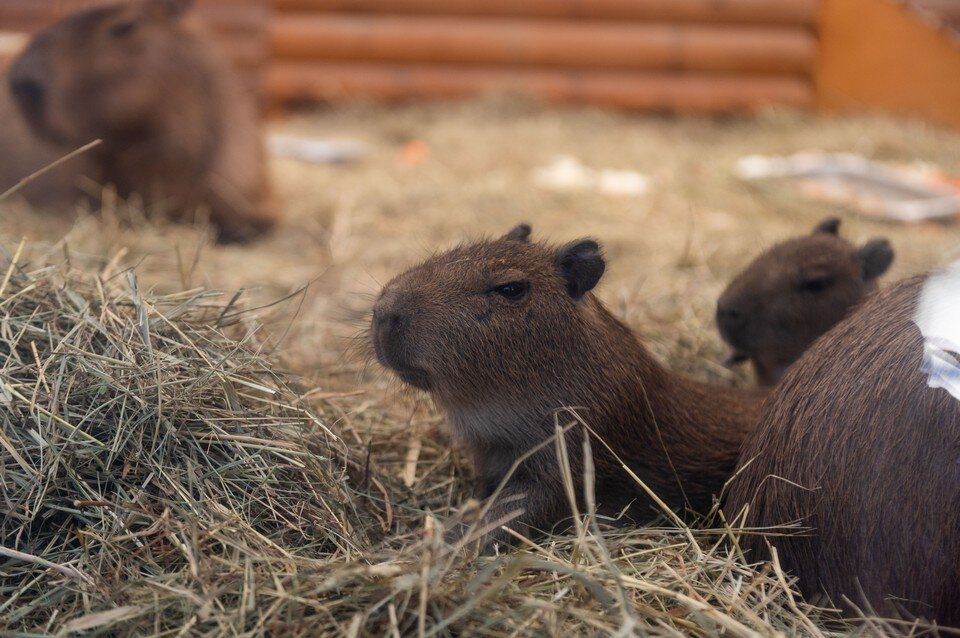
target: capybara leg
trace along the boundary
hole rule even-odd
[[[221,200],[211,209],[211,221],[214,225],[217,233],[216,237],[217,243],[242,243],[251,241],[267,233],[274,228],[279,220],[279,209],[274,198],[270,196],[261,198],[259,202],[249,205],[245,202],[229,202]]]

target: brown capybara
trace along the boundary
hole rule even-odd
[[[732,349],[728,364],[749,360],[752,364],[759,384],[767,386],[776,384],[789,366],[820,336],[841,320],[869,294],[875,291],[877,279],[888,269],[893,260],[893,251],[887,239],[875,239],[858,248],[838,235],[840,219],[828,218],[819,223],[812,234],[781,242],[764,252],[730,283],[717,303],[716,321],[722,337]]]
[[[208,215],[223,241],[246,240],[271,228],[277,219],[266,179],[263,143],[253,99],[243,92],[190,11],[192,0],[134,0],[85,10],[69,16],[37,35],[11,66],[8,79],[10,91],[36,136],[69,151],[98,138],[103,143],[89,153],[104,182],[114,186],[122,197],[139,196],[149,209],[182,221]]]
[[[793,365],[767,401],[756,430],[749,436],[724,509],[729,521],[747,509],[744,524],[751,528],[768,528],[798,523],[802,530],[777,530],[777,536],[743,535],[739,541],[750,559],[767,557],[767,542],[776,547],[781,564],[798,576],[802,591],[813,600],[825,595],[837,606],[885,615],[920,616],[951,626],[960,626],[960,407],[956,353],[931,348],[917,318],[918,297],[932,279],[917,276],[871,296],[860,309],[821,338]],[[948,327],[960,332],[960,275],[939,295],[954,310]],[[953,394],[940,386],[944,378],[953,384]],[[931,371],[941,382],[931,383]]]
[[[601,440],[592,444],[598,513],[615,516],[624,510],[631,521],[645,521],[662,512],[605,446],[609,447],[670,509],[706,512],[732,471],[744,436],[751,430],[759,413],[759,394],[713,387],[674,375],[657,362],[628,329],[590,293],[606,269],[599,244],[588,238],[559,247],[529,241],[529,226],[520,226],[501,238],[463,246],[433,257],[394,278],[383,289],[374,306],[370,337],[377,359],[403,381],[430,394],[447,417],[454,439],[466,449],[476,475],[476,497],[489,498],[515,463],[520,463],[479,527],[486,528],[522,509],[509,527],[525,535],[548,530],[572,514],[554,444],[532,451],[555,434],[555,424],[568,424],[574,411]],[[566,437],[573,480],[583,480],[582,430],[569,430]],[[496,526],[486,541],[508,541],[510,535]]]

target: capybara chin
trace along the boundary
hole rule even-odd
[[[556,423],[569,424],[573,410],[672,510],[705,512],[731,473],[743,438],[757,418],[760,395],[701,384],[671,374],[648,353],[627,327],[611,315],[591,291],[604,273],[605,263],[599,244],[589,238],[558,247],[529,241],[529,226],[520,226],[501,238],[462,246],[433,257],[393,279],[384,288],[374,306],[371,336],[377,359],[406,383],[429,392],[447,417],[454,438],[466,449],[476,476],[476,497],[489,498],[516,461],[555,434]],[[508,517],[518,506],[524,511],[508,525],[524,535],[549,530],[572,515],[556,453],[551,443],[522,461],[481,523],[482,528]],[[592,444],[598,512],[614,516],[628,507],[628,519],[641,523],[662,512],[601,442]],[[582,430],[574,427],[566,433],[572,475],[578,482],[583,478]],[[486,540],[507,541],[510,535],[500,526]]]
[[[103,144],[90,152],[89,160],[97,166],[105,183],[114,186],[122,197],[138,196],[149,207],[180,221],[208,215],[223,240],[244,240],[270,229],[277,219],[266,180],[263,145],[253,98],[243,92],[190,12],[191,0],[134,0],[91,9],[72,14],[36,36],[11,66],[8,77],[9,89],[35,135],[68,151],[99,138]]]
[[[893,251],[887,239],[874,239],[858,248],[838,235],[840,219],[826,218],[818,224],[813,233],[779,243],[763,253],[732,281],[718,301],[716,319],[722,338],[733,348],[728,361],[732,363],[749,360],[752,364],[759,384],[768,386],[777,383],[788,367],[820,336],[841,320],[868,295],[875,291],[877,279],[888,269],[893,260]]]
[[[725,509],[729,521],[746,509],[745,525],[765,529],[799,523],[800,533],[782,530],[767,539],[754,534],[741,536],[740,542],[751,560],[767,557],[767,541],[776,548],[783,567],[795,573],[806,596],[827,595],[834,604],[849,609],[847,602],[869,614],[918,616],[960,628],[960,397],[937,385],[947,380],[958,393],[960,372],[956,362],[960,329],[960,270],[935,293],[951,312],[942,314],[939,323],[953,333],[952,345],[937,341],[936,334],[925,334],[916,308],[934,276],[910,278],[872,296],[863,306],[816,342],[790,369],[768,400],[755,432],[747,439]]]

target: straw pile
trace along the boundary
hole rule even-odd
[[[376,467],[402,466],[402,446],[366,447],[355,432],[336,431],[304,404],[289,378],[272,368],[252,318],[212,292],[196,290],[162,296],[145,294],[131,271],[87,273],[64,266],[31,267],[7,257],[0,286],[0,628],[7,632],[103,635],[297,634],[302,635],[557,635],[653,632],[710,635],[722,631],[736,636],[817,633],[810,611],[794,602],[787,579],[774,568],[756,572],[734,559],[723,533],[651,528],[605,535],[585,524],[570,537],[558,537],[505,556],[478,559],[453,550],[443,542],[442,525],[462,498],[461,466],[443,443],[425,442],[420,456],[433,464],[435,474],[411,488]]]
[[[8,259],[0,285],[0,613],[4,627],[31,630],[82,626],[70,621],[105,608],[125,608],[124,613],[85,621],[94,625],[121,619],[155,630],[200,622],[218,613],[240,616],[221,621],[243,627],[253,591],[246,590],[262,565],[293,560],[294,556],[351,556],[369,544],[366,531],[377,522],[349,485],[350,462],[342,440],[301,404],[295,393],[256,350],[258,337],[238,310],[217,301],[217,294],[196,290],[160,297],[141,294],[132,273],[89,275],[54,266],[33,270]]]

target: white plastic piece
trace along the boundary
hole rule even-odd
[[[862,156],[846,153],[801,152],[786,157],[751,155],[738,159],[734,170],[739,178],[749,181],[765,179],[786,179],[794,182],[807,195],[813,198],[853,207],[867,214],[895,221],[908,222],[952,217],[960,213],[960,193],[949,185],[936,183],[932,177],[932,166],[900,169],[868,160]]]
[[[540,186],[547,189],[564,192],[595,190],[610,196],[640,196],[646,193],[649,188],[650,181],[647,176],[635,171],[606,169],[597,170],[586,166],[575,157],[567,155],[557,156],[552,163],[533,171],[533,180]]]
[[[293,159],[313,164],[331,164],[353,162],[360,160],[367,154],[367,147],[364,143],[357,140],[345,139],[326,139],[308,138],[290,135],[272,134],[268,137],[268,148],[275,156]]]

